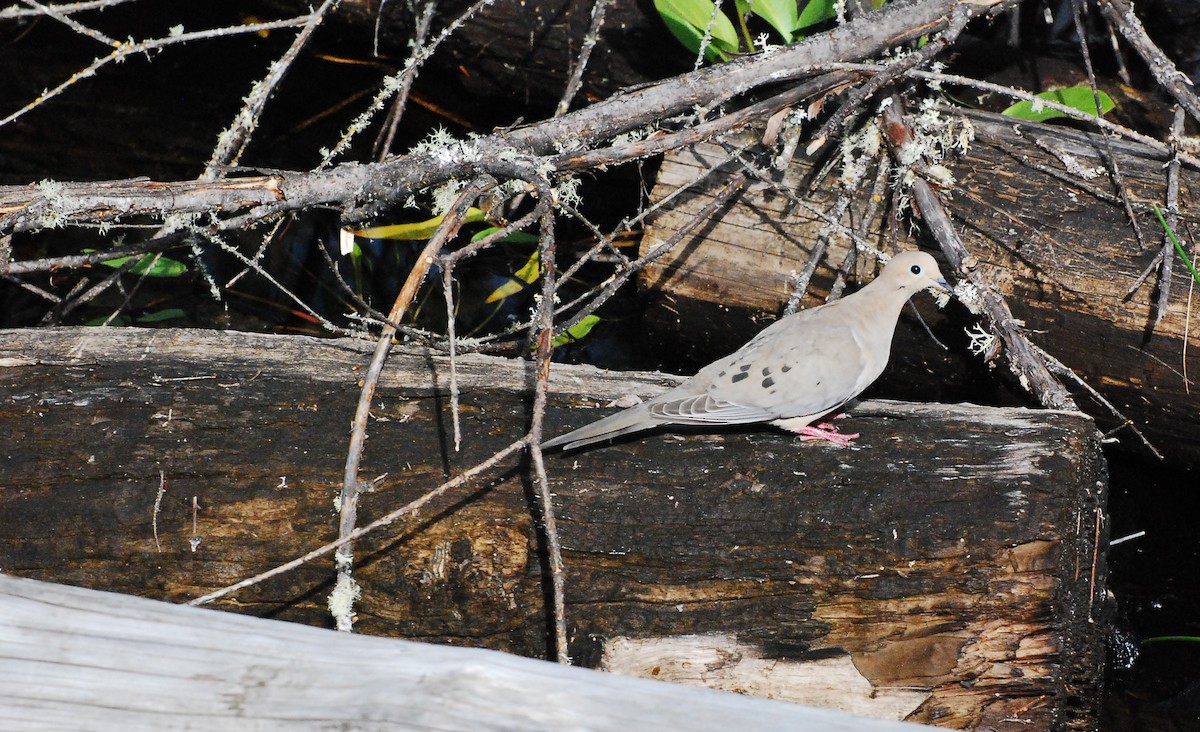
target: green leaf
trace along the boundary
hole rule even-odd
[[[536,281],[540,275],[539,259],[539,252],[534,250],[527,262],[514,274],[513,278],[496,288],[486,299],[485,303],[493,303],[523,291],[526,286]]]
[[[1097,113],[1095,101],[1091,87],[1087,85],[1078,85],[1073,87],[1039,93],[1036,97],[1056,102],[1093,116]],[[1069,116],[1059,111],[1041,107],[1036,102],[1025,100],[1012,105],[1003,111],[1005,115],[1036,122]],[[1098,95],[1101,107],[1099,112],[1101,116],[1115,108],[1115,104],[1109,95],[1101,90]]]
[[[424,221],[400,224],[384,225],[357,230],[353,232],[356,237],[374,239],[386,239],[411,241],[424,240],[430,239],[444,219],[444,216],[437,216]],[[464,223],[476,223],[486,220],[486,214],[478,208],[470,207],[464,217]]]
[[[519,243],[528,244],[540,242],[539,236],[525,232],[515,231],[500,239],[501,242],[510,243]],[[489,227],[479,232],[471,237],[471,242],[476,242],[500,230],[500,227]]]
[[[141,316],[134,320],[138,323],[151,323],[160,322],[173,319],[186,317],[186,313],[182,309],[174,308],[169,308],[163,310]]]
[[[559,347],[586,337],[595,325],[602,319],[595,315],[587,315],[578,323],[552,339],[552,347]]]
[[[752,0],[748,4],[750,11],[771,25],[780,35],[786,43],[792,43],[794,39],[794,32],[797,28],[798,18],[797,0]]]
[[[109,321],[109,316],[102,316],[88,321],[84,323],[85,326],[94,327],[105,326],[107,321],[107,325],[113,327],[120,327],[127,326],[129,322],[124,316],[119,315]]]
[[[128,271],[137,275],[144,275],[150,277],[179,277],[187,271],[186,265],[179,261],[160,255],[155,261],[155,254],[146,254],[138,259],[137,263],[132,266]],[[135,257],[126,256],[100,261],[102,265],[116,269],[120,269],[129,261]],[[84,249],[84,253],[95,253],[95,249]]]
[[[722,13],[718,12],[712,0],[655,0],[655,7],[672,33],[689,50],[698,53],[707,29],[711,23],[712,27],[709,45],[705,49],[705,57],[710,61],[724,61],[729,59],[727,53],[737,52],[738,46],[737,33],[731,21]]]
[[[794,26],[796,30],[802,30],[837,17],[836,0],[809,0],[804,9],[799,15]]]

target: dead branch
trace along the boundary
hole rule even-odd
[[[577,168],[555,151],[567,146],[580,151],[592,150],[613,136],[649,125],[696,107],[710,107],[763,87],[809,76],[831,63],[852,61],[947,27],[950,12],[957,8],[969,18],[999,11],[1016,0],[911,0],[890,5],[875,13],[789,47],[706,68],[627,93],[556,118],[450,146],[431,153],[410,155],[371,164],[348,163],[317,172],[280,171],[270,175],[250,175],[217,184],[202,182],[111,181],[99,183],[42,183],[37,186],[0,186],[0,234],[77,223],[120,220],[139,215],[209,214],[217,220],[207,225],[219,229],[239,228],[275,214],[318,206],[336,206],[350,222],[372,217],[413,193],[449,180],[487,174],[502,178],[528,178],[530,169],[568,170]]]

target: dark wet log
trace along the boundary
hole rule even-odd
[[[548,460],[567,569],[567,604],[572,657],[584,665],[892,717],[972,729],[1087,729],[1094,725],[1102,657],[1102,626],[1095,621],[1104,585],[1104,466],[1091,420],[1066,412],[878,402],[862,404],[842,427],[862,434],[855,449],[801,443],[770,429],[699,435],[653,434]],[[341,476],[348,425],[369,343],[227,333],[117,329],[0,331],[0,516],[0,564],[7,573],[181,601],[271,567],[334,537],[333,501]],[[358,543],[359,631],[544,656],[547,632],[538,544],[528,512],[528,467],[514,462],[410,522]],[[519,437],[528,419],[529,373],[521,363],[473,356],[459,362],[465,441],[461,454],[447,448],[446,363],[441,357],[400,352],[390,361],[375,408],[363,471],[385,477],[359,510],[363,523],[404,503]],[[549,423],[554,432],[598,417],[595,405],[630,393],[653,394],[672,378],[556,365]],[[218,605],[243,612],[325,626],[331,567],[319,562],[245,590]]]
[[[945,163],[957,180],[946,201],[977,267],[1007,296],[1014,314],[1026,323],[1031,339],[1089,381],[1138,426],[1167,457],[1192,465],[1200,464],[1200,399],[1184,375],[1200,372],[1200,333],[1195,329],[1187,273],[1178,260],[1170,305],[1161,323],[1152,328],[1155,275],[1126,299],[1127,292],[1160,251],[1162,230],[1148,202],[1165,200],[1166,174],[1163,155],[1143,145],[1110,140],[1150,248],[1139,247],[1119,200],[1113,197],[1100,157],[1106,148],[1097,136],[1051,125],[1018,124],[1011,119],[974,112],[970,117],[977,135],[963,158]],[[829,176],[812,194],[805,191],[815,172],[809,160],[791,165],[783,184],[807,201],[803,205],[763,183],[751,184],[735,204],[681,243],[674,253],[646,272],[644,282],[660,303],[650,317],[652,336],[703,363],[742,344],[748,321],[774,318],[789,297],[788,272],[803,270],[824,221],[820,215],[836,197],[836,175]],[[961,306],[948,308],[948,318],[923,305],[922,312],[942,339],[955,345],[950,354],[939,354],[919,327],[902,328],[897,353],[901,363],[876,393],[908,398],[920,393],[943,401],[988,399],[986,370],[966,352],[962,327],[970,321]],[[642,245],[645,251],[662,241],[705,204],[738,168],[717,145],[705,145],[667,158],[654,193],[661,199],[685,183],[701,181],[653,220]],[[805,305],[822,302],[846,250],[845,238],[835,240],[813,280]],[[1200,209],[1200,172],[1184,165],[1181,175],[1181,221],[1194,225],[1192,212]],[[872,242],[886,248],[885,221],[865,221]],[[1083,394],[1078,401],[1108,428],[1115,423]],[[852,203],[857,222],[867,207],[869,181]],[[1135,438],[1123,437],[1123,444],[1133,451],[1145,450]],[[897,228],[902,247],[915,248],[902,226]],[[672,343],[682,331],[687,342]]]

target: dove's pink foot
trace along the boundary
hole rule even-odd
[[[814,426],[808,425],[793,431],[799,436],[801,441],[812,441],[821,440],[828,441],[841,447],[850,447],[855,439],[859,437],[859,433],[848,434],[840,432],[835,425],[825,422]]]

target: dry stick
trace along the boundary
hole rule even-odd
[[[1117,65],[1117,73],[1122,82],[1130,86],[1134,85],[1118,41],[1116,31],[1110,20],[1104,18],[1108,37],[1113,57]]]
[[[952,13],[950,21],[945,30],[921,49],[886,66],[869,80],[850,94],[849,98],[840,106],[822,126],[805,150],[810,157],[825,144],[827,140],[838,132],[848,116],[859,109],[864,102],[876,94],[886,86],[899,80],[906,71],[925,64],[959,36],[971,18],[964,6],[957,6]]]
[[[835,231],[835,227],[830,221],[840,222],[850,204],[851,197],[849,191],[844,191],[830,208],[826,222],[822,227],[812,248],[804,268],[794,278],[793,286],[784,310],[784,315],[794,314],[798,309],[813,275],[828,246],[829,242]]]
[[[135,257],[151,252],[165,250],[180,243],[178,233],[167,236],[151,239],[137,244],[104,251],[10,263],[6,266],[0,266],[0,274],[27,274],[55,270],[85,267],[123,257]]]
[[[247,146],[258,124],[262,112],[296,59],[326,15],[338,5],[341,0],[324,0],[321,6],[311,13],[290,46],[281,57],[271,64],[265,77],[253,84],[250,92],[244,99],[244,103],[230,127],[219,135],[217,145],[198,180],[213,180],[223,176],[228,166],[236,165]]]
[[[406,108],[411,89],[420,68],[420,63],[406,66],[401,74],[397,91],[387,119],[373,146],[372,155],[376,160],[381,160],[389,154],[399,127],[400,121]],[[415,53],[426,43],[437,6],[436,0],[430,0],[416,19],[416,26],[410,47]],[[382,14],[382,3],[380,9]]]
[[[217,245],[222,250],[265,279],[309,316],[319,323],[331,333],[349,336],[355,336],[359,334],[337,325],[317,312],[313,307],[278,281],[272,274],[262,267],[261,263],[251,259],[244,254],[236,247],[226,242],[213,232],[201,227],[192,227],[190,231]]]
[[[441,43],[484,7],[492,4],[496,0],[478,0],[449,24],[426,46],[414,46],[412,53],[401,70],[384,80],[381,87],[365,110],[349,124],[337,143],[322,156],[322,160],[317,169],[322,170],[328,167],[334,158],[349,148],[350,143],[357,134],[367,128],[374,115],[383,108],[384,102],[402,89],[406,95],[418,71]]]
[[[452,428],[455,453],[459,452],[461,445],[461,425],[459,403],[459,385],[457,379],[457,357],[456,312],[453,290],[454,283],[453,276],[453,262],[448,262],[446,257],[438,257],[442,271],[442,285],[446,311],[448,354],[450,365],[450,405],[452,417]]]
[[[98,31],[86,26],[71,18],[54,6],[42,4],[33,0],[21,0],[28,6],[66,25],[82,35],[93,39],[112,47],[117,47],[121,43]]]
[[[528,438],[543,526],[550,572],[556,658],[559,663],[570,664],[565,615],[565,583],[561,544],[558,534],[552,496],[545,469],[541,443],[550,374],[554,332],[554,301],[556,286],[555,264],[556,246],[552,209],[547,209],[541,220],[540,262],[542,285],[538,324],[536,386],[531,425]]]
[[[390,324],[383,327],[374,355],[364,378],[352,428],[339,503],[339,538],[345,538],[355,530],[358,497],[363,484],[358,476],[372,401],[390,348],[395,330]],[[395,301],[388,317],[389,323],[397,323],[401,321],[441,248],[457,231],[463,222],[467,210],[482,191],[495,183],[490,179],[480,179],[467,186],[444,216],[443,220],[419,256]],[[349,592],[352,586],[353,544],[347,543],[339,547],[335,560],[339,588]],[[351,603],[345,603],[335,618],[338,630],[349,631],[352,625]]]
[[[1099,129],[1129,140],[1140,143],[1162,154],[1169,155],[1173,152],[1168,144],[1097,116],[1047,99],[1043,99],[1029,92],[989,82],[982,81],[959,75],[916,69],[908,71],[908,76],[919,79],[957,84],[981,91],[997,93],[1014,99],[1038,103],[1047,109],[1051,109],[1071,118],[1088,123]],[[830,64],[827,68],[832,68],[870,72],[880,67],[871,64],[842,63]],[[1200,158],[1180,152],[1180,160],[1200,169]]]
[[[1043,359],[1050,370],[1059,375],[1070,379],[1086,391],[1096,401],[1108,410],[1110,414],[1122,423],[1118,429],[1129,428],[1151,452],[1156,458],[1163,459],[1163,456],[1134,425],[1132,421],[1126,417],[1109,401],[1104,397],[1072,369],[1050,354],[1035,344],[1029,343],[1031,349]]]
[[[146,265],[136,281],[126,294],[123,302],[103,321],[102,326],[108,326],[124,309],[130,305],[134,297],[149,277],[149,273],[158,263],[164,255],[160,252],[148,256],[152,256],[151,260]],[[142,260],[132,260],[132,266],[137,266]],[[73,309],[82,303],[82,299],[78,304],[72,305],[70,309]],[[70,310],[64,309],[64,315]],[[129,271],[122,267],[122,272]]]
[[[811,203],[796,195],[795,191],[783,185],[768,172],[758,168],[750,161],[735,152],[735,157],[743,170],[755,176],[760,182],[788,199],[788,203],[802,208],[825,221],[827,225],[832,227],[840,234],[848,239],[861,251],[876,257],[882,262],[886,262],[889,256],[858,235],[851,229],[845,226],[838,220],[829,215],[828,211]]]
[[[1165,316],[1168,308],[1172,278],[1173,262],[1175,257],[1174,246],[1167,230],[1162,235],[1161,266],[1158,287],[1158,296],[1156,300],[1153,327],[1157,327]],[[1173,155],[1167,167],[1167,182],[1165,219],[1170,230],[1178,230],[1180,162],[1177,155]],[[1173,123],[1169,139],[1172,146],[1177,148],[1184,131],[1185,114],[1182,107],[1176,104]]]
[[[680,147],[705,141],[719,134],[730,132],[767,117],[802,100],[849,82],[855,77],[851,72],[835,71],[797,85],[779,94],[708,122],[700,123],[674,133],[653,136],[636,142],[578,152],[564,153],[550,158],[550,163],[560,170],[590,169],[605,165],[616,164],[669,151]]]
[[[136,0],[92,0],[87,2],[62,3],[54,5],[55,10],[65,15],[92,10],[103,9],[135,1]],[[15,6],[11,6],[0,10],[0,20],[5,20],[26,17],[39,16],[45,13],[41,10],[20,9]]]
[[[1107,137],[1102,137],[1106,155],[1102,156],[1117,191],[1120,196],[1126,215],[1129,220],[1140,248],[1145,249],[1146,243],[1129,197],[1127,188],[1111,143]],[[1102,108],[1098,88],[1087,42],[1087,37],[1083,22],[1081,9],[1083,0],[1072,0],[1072,11],[1077,34],[1080,40],[1080,49],[1091,88],[1097,116]]]
[[[538,202],[532,210],[514,222],[510,223],[506,226],[460,248],[444,256],[446,261],[452,265],[463,259],[471,257],[498,242],[514,232],[524,228],[540,218],[553,201],[549,187],[544,186],[541,182],[535,182],[531,184],[538,194]]]
[[[1147,34],[1141,22],[1134,13],[1132,8],[1126,0],[1098,0],[1100,11],[1109,22],[1118,29],[1121,34],[1143,59],[1156,79],[1195,120],[1200,121],[1200,99],[1190,87],[1190,81],[1161,50]]]
[[[449,480],[415,500],[366,525],[353,530],[348,534],[274,568],[189,601],[188,605],[199,606],[284,573],[342,547],[381,527],[389,525],[399,518],[405,516],[418,516],[420,511],[433,504],[437,499],[450,495],[447,506],[463,497],[450,494],[455,489],[467,484],[481,473],[493,467],[524,448],[529,442],[527,435],[478,464]]]
[[[56,323],[77,308],[90,301],[119,281],[121,275],[131,270],[141,260],[134,258],[130,258],[96,284],[85,290],[86,280],[82,279],[72,291],[62,298],[58,304],[44,315],[41,321],[42,325]]]
[[[861,228],[852,229],[852,239],[866,239],[868,225],[876,219],[886,195],[891,165],[886,153],[881,150],[876,166],[876,175],[869,197],[868,207],[861,220]],[[840,298],[851,272],[855,269],[859,247],[852,244],[840,266],[830,291],[829,300],[832,301]]]
[[[930,185],[919,177],[913,184],[913,198],[927,227],[939,244],[955,270],[972,283],[979,291],[979,307],[991,322],[992,327],[1006,345],[1009,365],[1022,387],[1034,395],[1045,408],[1079,410],[1065,388],[1049,370],[1044,360],[1034,357],[1033,345],[1023,333],[1002,295],[997,292],[974,270],[962,268],[962,264],[969,254],[950,221],[942,203]]]
[[[668,238],[642,257],[612,276],[597,295],[569,319],[556,328],[556,335],[569,330],[591,314],[616,293],[618,289],[628,281],[631,276],[670,251],[689,233],[700,224],[706,222],[740,190],[747,180],[747,175],[742,171],[726,182],[721,190],[704,207],[675,230]]]
[[[973,284],[978,291],[979,307],[991,322],[992,327],[1006,345],[1009,365],[1022,387],[1036,396],[1043,405],[1050,408],[1078,410],[1068,391],[1049,370],[1044,360],[1035,357],[1030,342],[1019,328],[1019,324],[1002,296],[974,270],[961,266],[970,257],[939,197],[924,179],[917,177],[912,186],[913,201],[922,219],[954,269]],[[882,126],[894,158],[898,161],[911,159],[908,148],[913,142],[913,132],[901,115],[901,101],[897,95],[882,114]]]
[[[770,83],[796,80],[845,58],[858,58],[888,44],[906,41],[943,28],[948,10],[961,4],[982,15],[1013,5],[1013,0],[977,0],[961,3],[950,0],[916,0],[890,5],[869,15],[870,23],[855,21],[773,53],[740,58],[624,94],[556,118],[476,140],[474,150],[509,146],[533,155],[548,154],[564,140],[573,140],[585,148],[668,116]],[[233,215],[216,223],[219,228],[236,228],[272,214],[319,205],[338,204],[349,217],[364,217],[413,191],[479,170],[465,161],[443,162],[429,154],[366,165],[344,165],[328,171],[240,179],[237,195],[223,187],[209,189],[188,183],[143,182],[77,185],[64,183],[62,196],[41,191],[32,195],[23,187],[0,187],[0,232],[40,227],[39,212],[48,211],[65,220],[90,216],[98,209],[136,214],[188,213],[219,208]],[[871,73],[881,67],[862,66]]]
[[[600,29],[603,25],[605,13],[609,0],[594,0],[589,28],[584,37],[580,51],[573,67],[563,95],[556,109],[554,116],[560,116],[568,110],[572,101],[576,95],[581,84],[583,74],[593,49],[598,40]]]
[[[153,51],[170,46],[200,40],[255,33],[303,25],[310,16],[306,15],[291,19],[188,32],[142,41],[124,41],[108,55],[94,59],[88,66],[74,73],[65,81],[45,91],[36,98],[16,111],[0,119],[0,127],[7,124],[60,95],[80,80],[94,76],[99,69],[111,63],[121,63],[128,57]]]
[[[63,298],[14,276],[0,273],[0,279],[23,289],[55,305],[62,302]]]
[[[557,313],[568,312],[579,304],[604,293],[606,300],[634,274],[639,271],[649,262],[645,259],[630,260],[618,251],[619,263],[616,267],[621,271],[592,289],[581,294],[571,301],[557,308]],[[601,239],[613,239],[618,231],[629,231],[647,216],[665,206],[705,180],[705,176],[715,171],[720,165],[710,165],[704,174],[689,183],[680,186],[659,200],[647,206],[634,216],[624,220],[615,226],[611,235],[605,237],[593,223],[585,222]],[[492,341],[534,328],[533,320],[514,324],[496,334],[475,339],[471,342],[472,350],[483,351]],[[577,267],[573,265],[558,278],[558,287],[577,271]],[[573,318],[556,328],[556,335],[563,333],[578,322]],[[565,208],[575,216],[582,218],[570,205],[559,201],[559,207]],[[646,255],[656,259],[667,252],[655,250]],[[689,219],[689,227],[701,222],[699,218]],[[594,309],[583,315],[580,320]]]

